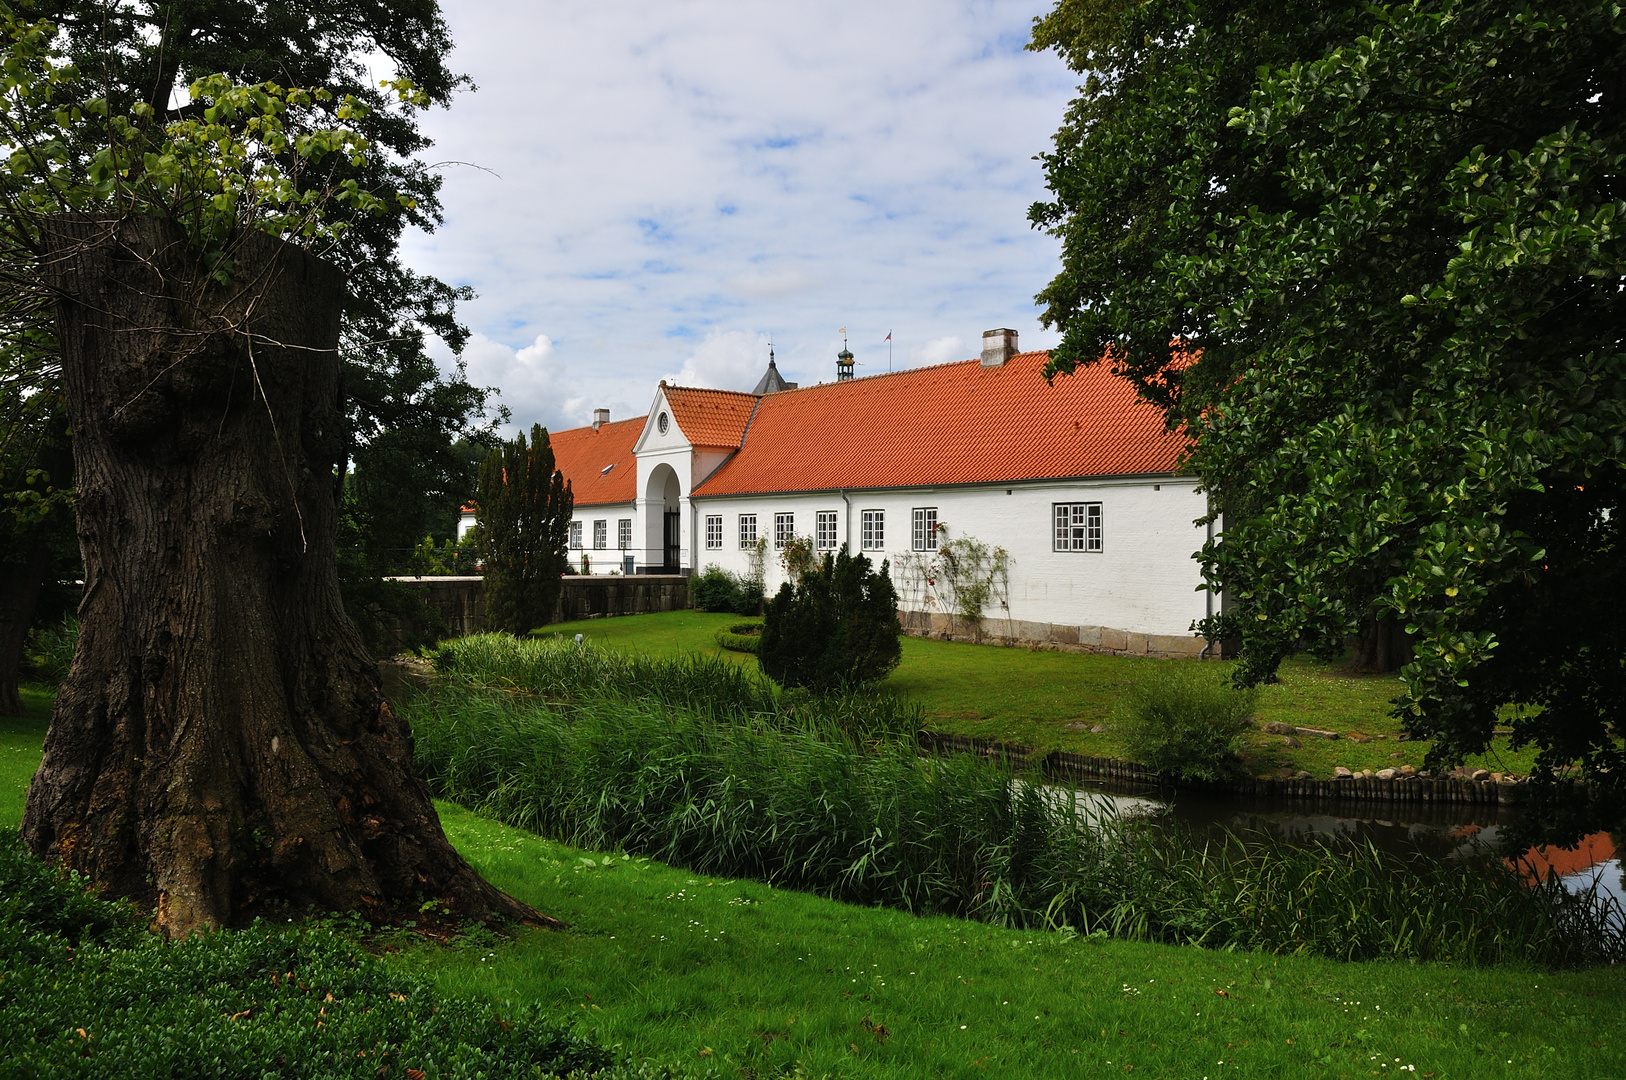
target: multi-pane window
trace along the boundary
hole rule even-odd
[[[833,511],[818,511],[816,515],[816,528],[815,532],[816,546],[818,550],[832,550],[836,549],[837,514]]]
[[[738,521],[739,544],[741,548],[748,548],[754,546],[757,541],[757,516],[753,514],[740,514]]]
[[[861,546],[863,550],[883,550],[885,546],[885,512],[881,510],[863,510],[861,517]]]
[[[1054,504],[1054,549],[1058,551],[1074,551],[1099,552],[1103,550],[1102,520],[1102,504],[1097,502],[1088,503]]]
[[[593,523],[593,548],[598,549],[607,549],[607,519],[595,519]]]
[[[723,545],[723,517],[719,515],[708,515],[705,520],[705,548],[710,549],[721,549]]]
[[[938,534],[937,507],[912,509],[912,550],[938,550]]]
[[[632,544],[632,519],[618,519],[618,547],[623,550],[630,548]]]
[[[569,547],[580,549],[583,545],[583,524],[579,521],[571,521],[569,528]]]
[[[787,546],[794,538],[794,513],[775,513],[774,544],[776,548],[781,549]]]

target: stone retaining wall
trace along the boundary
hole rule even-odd
[[[1187,635],[1152,635],[1098,626],[1080,626],[1019,620],[983,618],[980,636],[972,634],[963,620],[941,612],[912,612],[899,610],[899,618],[909,636],[1013,646],[1033,646],[1060,651],[1160,658],[1196,658],[1207,644],[1204,639]],[[1216,648],[1209,655],[1217,658],[1220,651]]]
[[[596,576],[564,576],[558,605],[552,622],[678,610],[688,607],[688,579],[680,575]],[[439,611],[453,638],[487,631],[487,622],[483,578],[478,576],[400,577],[391,579],[417,588],[424,600]]]
[[[1002,760],[1018,771],[1036,768],[1045,779],[1066,782],[1097,780],[1143,786],[1178,786],[1185,790],[1221,795],[1264,798],[1294,798],[1385,802],[1431,802],[1479,805],[1518,803],[1522,785],[1506,780],[1500,782],[1447,779],[1397,778],[1393,780],[1358,778],[1335,780],[1247,778],[1225,783],[1176,782],[1133,762],[1054,750],[1035,759],[1029,747],[966,736],[922,731],[917,738],[923,751],[936,755],[970,753],[988,760]]]

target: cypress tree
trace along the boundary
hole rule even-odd
[[[826,554],[822,563],[802,576],[798,584],[785,583],[767,607],[758,654],[761,670],[785,687],[803,687],[819,694],[854,688],[880,681],[897,666],[901,657],[901,627],[897,615],[897,596],[885,561],[876,572],[866,555],[851,556],[844,545],[834,558]]]
[[[546,429],[534,424],[529,446],[523,433],[490,452],[480,470],[477,503],[480,554],[484,565],[487,618],[490,629],[520,634],[551,621],[559,598],[561,576],[568,570],[567,539],[574,501],[569,484],[557,469]]]

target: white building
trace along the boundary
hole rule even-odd
[[[1193,555],[1205,540],[1206,502],[1194,477],[1175,472],[1183,443],[1164,429],[1162,416],[1101,364],[1046,384],[1040,373],[1048,353],[1017,353],[1015,331],[988,331],[981,359],[854,379],[848,357],[838,364],[838,381],[800,389],[782,382],[772,365],[754,394],[659,385],[646,417],[612,423],[601,409],[591,426],[550,434],[558,465],[571,483],[576,503],[570,545],[579,570],[594,573],[689,573],[712,565],[747,574],[757,538],[767,538],[766,583],[770,596],[784,576],[775,552],[793,537],[810,537],[821,552],[841,547],[890,562],[908,626],[950,630],[941,582],[927,582],[943,542],[967,537],[1006,551],[1009,569],[984,608],[983,634],[1139,655],[1194,655],[1205,646],[1188,628],[1210,611]]]

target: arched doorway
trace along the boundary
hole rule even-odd
[[[682,562],[682,531],[681,484],[675,471],[669,464],[661,463],[650,472],[645,491],[646,521],[646,545],[652,554],[659,553],[661,570],[670,573],[678,573]]]

